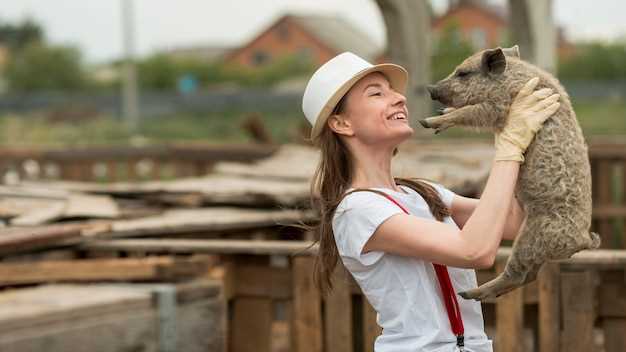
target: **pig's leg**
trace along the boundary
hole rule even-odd
[[[478,288],[459,293],[463,298],[470,299],[481,300],[497,297],[536,279],[537,273],[541,266],[546,260],[545,254],[542,248],[543,244],[542,237],[551,235],[541,232],[541,228],[532,225],[540,223],[538,216],[532,216],[528,215],[522,226],[519,234],[514,243],[511,256],[508,260],[504,269],[496,278],[482,285]]]
[[[484,104],[469,105],[456,109],[448,113],[442,115],[430,117],[419,121],[422,126],[426,128],[434,128],[436,134],[450,127],[455,126],[473,127],[482,130],[495,130],[502,127],[496,125],[505,119],[499,118],[501,113],[497,107],[491,104],[483,103]]]

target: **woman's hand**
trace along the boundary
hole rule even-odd
[[[501,132],[495,134],[495,143],[496,151],[495,160],[509,160],[523,162],[524,160],[523,154],[537,132],[541,127],[546,119],[554,114],[560,106],[558,102],[559,94],[550,94],[554,91],[550,88],[546,88],[535,91],[534,90],[540,80],[537,76],[526,83],[514,99],[510,108],[506,124]]]

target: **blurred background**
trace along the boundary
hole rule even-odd
[[[392,61],[383,16],[375,1],[282,1],[252,2],[239,0],[222,3],[182,1],[175,4],[140,0],[94,3],[68,0],[52,3],[28,0],[4,4],[0,17],[0,144],[121,144],[183,140],[226,142],[246,142],[256,137],[244,123],[254,120],[264,127],[268,138],[279,143],[297,141],[306,127],[299,101],[307,79],[316,67],[341,51],[352,51],[372,62]],[[626,113],[624,99],[626,88],[626,26],[619,16],[625,5],[617,1],[557,1],[552,6],[556,37],[555,72],[571,95],[580,122],[586,135],[613,135],[626,133]],[[427,3],[430,24],[428,81],[433,82],[444,77],[469,54],[484,48],[516,44],[513,27],[515,20],[506,1],[458,1],[437,0]],[[485,137],[456,129],[446,132],[444,137]],[[418,120],[420,109],[413,109],[412,119]],[[523,50],[522,57],[531,58]]]

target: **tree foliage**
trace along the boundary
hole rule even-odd
[[[85,80],[81,62],[81,55],[78,48],[62,46],[49,46],[42,43],[33,42],[19,50],[11,52],[7,66],[4,73],[10,90],[15,92],[51,90],[75,90],[84,87]]]
[[[443,28],[441,32],[434,50],[434,54],[432,58],[432,77],[434,81],[441,80],[450,74],[463,60],[472,55],[474,51],[471,44],[461,36],[458,24],[453,21]]]
[[[20,50],[27,45],[34,42],[43,42],[44,38],[43,28],[37,23],[31,19],[26,19],[18,24],[5,23],[0,20],[0,42],[7,46],[12,51]]]
[[[560,59],[558,67],[558,75],[560,79],[569,80],[597,81],[626,80],[626,43],[615,43],[589,42],[589,43],[576,44],[573,56]]]

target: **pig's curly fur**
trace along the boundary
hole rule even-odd
[[[591,175],[587,146],[568,95],[557,79],[547,72],[514,56],[506,56],[506,68],[501,74],[488,74],[479,71],[484,64],[483,52],[479,52],[463,62],[455,71],[475,72],[461,77],[454,73],[437,84],[439,98],[444,104],[457,108],[456,115],[451,118],[444,115],[435,118],[441,118],[449,124],[498,131],[504,126],[511,102],[524,84],[533,77],[541,78],[537,88],[549,87],[560,94],[560,106],[557,112],[544,123],[525,152],[525,160],[521,167],[515,193],[527,216],[514,243],[513,252],[500,276],[474,290],[460,293],[465,298],[483,299],[500,295],[535,279],[540,266],[549,259],[564,259],[583,249],[594,249],[600,245],[599,235],[590,232],[592,206],[591,191]]]

